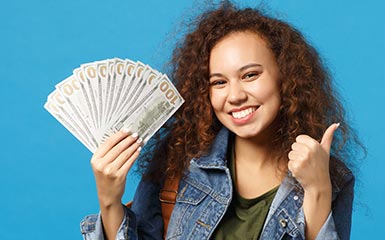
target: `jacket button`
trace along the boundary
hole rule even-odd
[[[280,219],[279,222],[282,227],[285,228],[287,227],[287,220],[285,219]]]
[[[299,198],[296,194],[293,198],[296,202]]]

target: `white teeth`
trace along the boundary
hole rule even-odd
[[[236,112],[232,112],[232,116],[237,119],[243,118],[249,115],[255,111],[256,111],[256,108],[254,107],[253,107],[240,111]]]

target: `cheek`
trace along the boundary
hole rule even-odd
[[[211,105],[215,113],[216,112],[220,110],[220,105],[216,99],[210,98]]]
[[[271,114],[275,116],[275,118],[278,114],[280,110],[281,106],[281,99],[279,94],[275,94],[271,96]]]
[[[259,97],[261,101],[266,102],[270,101],[273,102],[280,102],[280,92],[278,87],[274,85],[267,85],[263,86],[257,86],[259,87],[255,89],[255,95]]]
[[[268,86],[270,87],[260,88],[259,87],[258,92],[255,92],[257,100],[259,101],[266,106],[268,110],[270,115],[272,115],[276,116],[278,113],[280,109],[281,105],[281,98],[279,90],[276,86]]]
[[[222,107],[224,103],[223,96],[217,91],[210,90],[209,96],[210,102],[214,110],[215,111],[219,111]]]

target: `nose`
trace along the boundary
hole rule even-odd
[[[244,88],[240,82],[236,81],[237,82],[232,82],[229,87],[228,100],[229,103],[236,105],[242,103],[247,100],[247,94]]]

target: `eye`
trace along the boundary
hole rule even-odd
[[[242,79],[251,80],[257,78],[261,73],[262,72],[252,71],[254,72],[249,72],[243,75]]]
[[[214,80],[210,81],[210,86],[220,86],[225,84],[227,82],[225,80],[217,79],[218,80]]]

